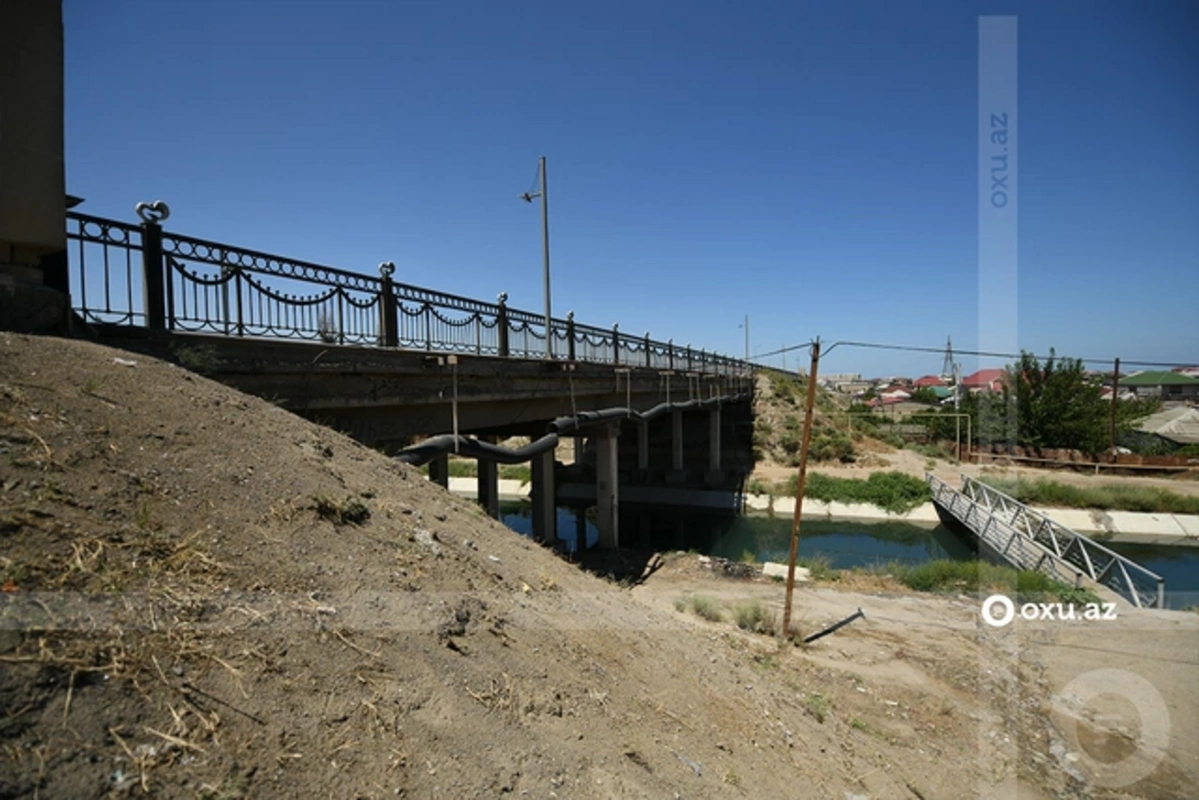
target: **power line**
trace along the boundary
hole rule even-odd
[[[825,356],[835,347],[842,346],[895,351],[945,354],[945,347],[932,347],[849,341],[833,342],[824,352]],[[1019,359],[1022,354],[987,351],[964,350],[955,348],[953,354],[992,358]],[[1171,368],[1192,366],[1194,364],[1171,362],[1138,361],[1121,359],[1122,364],[1130,366]],[[759,359],[803,349],[809,349],[814,342],[809,342],[781,348],[767,353],[755,354],[754,358]],[[1114,358],[1079,358],[1078,361],[1085,363],[1108,364],[1113,362]],[[1050,356],[1031,354],[1039,360],[1047,360]],[[1053,357],[1059,359],[1066,357],[1055,353]]]

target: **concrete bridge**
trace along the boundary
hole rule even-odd
[[[479,500],[491,515],[498,515],[497,463],[532,463],[535,532],[539,539],[556,542],[556,503],[597,505],[601,546],[619,547],[619,507],[621,494],[635,502],[735,508],[752,464],[752,369],[747,363],[675,343],[577,323],[570,314],[546,327],[542,316],[508,307],[503,293],[494,304],[394,282],[394,264],[383,263],[376,277],[163,231],[166,207],[142,204],[140,225],[68,213],[70,290],[75,330],[112,345],[165,358],[279,405],[412,463],[429,463],[431,478],[446,485],[449,450],[479,458]],[[577,463],[567,468],[553,460],[560,439],[574,439]],[[493,443],[511,436],[528,436],[535,444],[520,451],[503,451]]]

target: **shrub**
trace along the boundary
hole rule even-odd
[[[826,502],[868,503],[893,513],[903,513],[927,502],[930,496],[927,486],[923,480],[897,471],[872,473],[866,480],[831,477],[817,473],[806,476],[805,496]],[[791,492],[795,491],[797,478],[793,476],[789,485]]]
[[[719,622],[724,618],[718,602],[714,598],[704,595],[695,595],[690,598],[689,604],[691,609],[694,614],[706,620],[714,622]]]
[[[734,618],[738,627],[744,630],[772,635],[776,632],[777,626],[773,615],[759,602],[754,602],[741,605],[735,609]]]

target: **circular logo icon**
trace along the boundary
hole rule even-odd
[[[1062,729],[1071,749],[1078,757],[1077,765],[1082,768],[1094,785],[1107,788],[1118,788],[1128,786],[1148,776],[1165,757],[1170,740],[1170,717],[1167,705],[1154,685],[1141,676],[1122,669],[1104,668],[1085,672],[1074,679],[1052,697],[1051,703],[1063,722]],[[1139,734],[1134,737],[1135,749],[1120,759],[1112,761],[1099,760],[1088,752],[1079,739],[1079,725],[1088,702],[1102,695],[1120,697],[1130,702],[1139,714]]]
[[[1011,623],[1015,616],[1015,607],[1013,601],[1005,595],[995,594],[986,598],[982,604],[981,613],[983,620],[988,624],[994,627],[1003,627]],[[999,616],[996,616],[997,606],[999,610]]]

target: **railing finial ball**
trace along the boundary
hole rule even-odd
[[[566,316],[567,320],[573,321],[574,317],[574,313],[573,310],[569,310],[571,311],[568,311]]]
[[[395,269],[394,263],[390,261],[380,263],[379,268],[379,272],[385,277],[389,277],[394,273]]]
[[[505,292],[500,292],[498,296],[497,295],[497,300],[500,305],[504,305],[507,301],[509,295]]]
[[[167,204],[161,200],[157,200],[152,203],[140,202],[136,204],[135,211],[144,223],[159,223],[170,217],[170,210]]]

